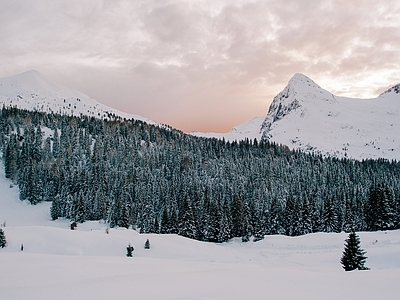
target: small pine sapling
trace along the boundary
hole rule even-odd
[[[144,246],[144,249],[150,249],[150,244],[149,239],[147,239]]]
[[[75,230],[76,226],[77,228],[77,224],[75,221],[70,224],[70,228],[71,230]]]
[[[7,246],[6,237],[4,232],[2,228],[0,228],[0,248],[3,248]]]
[[[128,246],[126,249],[127,249],[127,253],[126,256],[128,257],[132,257],[132,256],[134,249],[129,243]]]

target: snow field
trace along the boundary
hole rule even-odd
[[[0,299],[173,299],[398,299],[400,288],[397,282],[400,277],[400,231],[360,233],[361,245],[367,252],[368,257],[366,264],[372,270],[364,271],[344,272],[339,263],[347,233],[336,234],[318,233],[294,238],[283,236],[266,236],[263,241],[243,243],[238,238],[222,244],[205,243],[173,235],[140,234],[131,229],[112,229],[106,234],[107,225],[102,222],[88,222],[81,224],[73,231],[69,230],[69,220],[50,221],[48,202],[33,206],[19,200],[17,187],[10,188],[10,182],[4,178],[4,169],[0,167],[0,223],[6,222],[5,231],[8,243],[7,247],[0,250]],[[126,258],[126,247],[130,242],[135,249],[133,258]],[[151,250],[144,250],[144,244],[148,237],[151,244]],[[19,251],[22,243],[25,251]]]

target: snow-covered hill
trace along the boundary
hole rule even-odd
[[[18,199],[18,188],[4,178],[4,166],[0,165],[0,224],[6,223],[5,232],[8,244],[6,248],[0,248],[0,299],[18,299],[42,300],[53,299],[195,299],[397,299],[400,292],[400,287],[397,283],[400,273],[400,231],[360,233],[361,245],[367,252],[368,258],[366,264],[372,270],[344,272],[339,262],[347,234],[319,233],[299,237],[267,236],[262,241],[243,243],[238,238],[222,244],[205,243],[173,235],[140,234],[132,229],[110,229],[108,235],[105,231],[107,225],[102,222],[88,222],[81,224],[73,231],[69,230],[69,220],[50,221],[48,202],[33,206]],[[127,258],[125,249],[129,242],[135,247],[134,258]],[[143,249],[146,239],[150,240],[151,250]],[[19,251],[23,243],[25,250]]]
[[[301,74],[295,74],[290,80],[287,86],[274,99],[265,118],[259,117],[235,127],[231,132],[224,134],[202,133],[195,133],[195,135],[202,136],[224,138],[228,140],[240,140],[246,138],[266,139],[277,143],[286,145],[293,149],[298,149],[309,152],[338,157],[346,157],[358,159],[375,158],[400,159],[400,85],[396,85],[375,99],[358,99],[335,96],[322,88],[309,78]]]
[[[106,106],[100,103],[86,95],[78,91],[60,85],[51,81],[37,71],[32,70],[19,74],[10,77],[0,78],[0,105],[10,106],[23,109],[57,113],[77,116],[82,115],[92,116],[98,118],[110,118],[109,115],[116,115],[123,118],[140,120],[151,124],[155,123],[141,116],[125,113]]]

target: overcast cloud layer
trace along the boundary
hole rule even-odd
[[[35,69],[56,82],[81,91],[103,103],[123,111],[138,114],[162,123],[166,123],[185,131],[227,131],[232,127],[255,116],[265,115],[274,96],[283,88],[294,73],[304,73],[324,88],[338,95],[361,97],[373,97],[389,87],[400,82],[400,2],[396,0],[354,0],[320,1],[308,0],[222,1],[216,0],[192,1],[54,0],[1,0],[0,5],[0,78]]]

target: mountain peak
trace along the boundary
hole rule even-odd
[[[267,135],[270,130],[273,123],[281,119],[293,111],[295,111],[302,107],[302,102],[309,98],[315,98],[315,95],[322,93],[324,94],[328,92],[325,91],[311,79],[305,75],[300,73],[295,73],[289,81],[287,85],[274,99],[270,107],[266,118],[263,123],[262,128],[265,134],[264,137],[268,139]]]
[[[386,96],[388,94],[400,94],[400,84],[398,84],[390,88],[378,96],[381,97],[385,95]]]
[[[31,70],[2,79],[8,80],[7,79],[15,86],[20,86],[21,88],[37,90],[40,90],[47,89],[45,90],[54,89],[57,84],[56,84],[50,80],[45,76],[36,70]]]
[[[274,98],[267,115],[262,125],[262,138],[268,140],[294,148],[314,153],[327,154],[339,157],[366,158],[375,158],[382,157],[390,159],[398,159],[400,150],[397,134],[400,127],[399,114],[400,84],[393,86],[376,99],[362,99],[342,97],[337,97],[320,87],[308,77],[302,74],[295,74],[290,80],[287,86]]]
[[[35,70],[30,70],[23,72],[19,74],[15,75],[16,76],[26,75],[31,76],[43,76],[39,71]]]
[[[295,73],[289,81],[287,85],[291,87],[297,92],[310,92],[310,90],[320,89],[322,88],[311,79],[305,75],[300,73]]]
[[[38,71],[36,70],[30,70],[8,77],[9,78],[17,79],[21,80],[38,79],[43,79],[48,80],[45,76]]]
[[[295,73],[291,78],[289,81],[290,82],[304,81],[311,80],[310,78],[305,75],[301,73]]]

